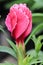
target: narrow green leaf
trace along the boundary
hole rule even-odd
[[[0,52],[4,52],[9,54],[15,57],[16,59],[16,54],[15,53],[11,48],[4,46],[0,46]]]
[[[34,34],[32,37],[32,41],[33,40],[35,44],[35,48],[36,52],[39,52],[42,46],[41,41],[43,39],[43,35],[40,35],[37,39]]]
[[[1,31],[5,34],[7,33],[3,30],[3,26],[0,25],[0,31]]]
[[[42,44],[41,45],[40,41],[35,44],[35,49],[37,53],[41,50]]]
[[[42,63],[43,61],[35,61],[30,64]]]
[[[38,55],[39,60],[42,61],[43,61],[43,51],[40,51]]]
[[[0,24],[0,29],[3,28]]]
[[[25,42],[25,46],[26,45],[33,35],[37,34],[37,31],[39,31],[43,30],[43,23],[42,23],[36,27],[32,32]]]
[[[36,56],[37,54],[35,50],[34,49],[32,50],[27,51],[27,53],[25,54],[30,55],[34,57],[38,60],[43,61],[43,52],[41,51],[39,51],[38,56],[37,58]]]
[[[38,43],[37,42],[37,39],[34,34],[31,39],[33,40],[34,44]]]
[[[40,35],[37,39],[35,46],[35,47],[36,52],[39,52],[42,46],[41,40],[43,40],[43,35]]]
[[[5,38],[9,43],[14,50],[10,49],[12,48],[6,47],[4,49],[4,46],[0,46],[0,53],[2,51],[3,53],[3,51],[8,53],[15,57],[16,59],[16,46],[17,45],[13,44],[13,42],[8,39],[5,37]],[[7,33],[4,31],[2,26],[0,24],[0,30],[5,34]],[[15,53],[14,51],[15,49]]]
[[[27,55],[24,59],[23,61],[24,65],[30,65],[30,63],[33,58],[33,56],[29,56]]]
[[[16,51],[16,46],[12,41],[7,38],[5,38],[14,50]],[[4,31],[2,26],[0,24],[0,30],[5,34],[7,33]]]
[[[43,35],[40,35],[38,38],[38,39],[41,43],[41,40],[43,40]]]
[[[33,24],[35,24],[35,25],[43,22],[43,13],[33,13],[32,16]]]
[[[33,40],[36,45],[39,40],[40,44],[42,39],[43,40],[43,35],[38,36],[38,38],[34,37],[36,36],[34,34],[31,39]],[[43,46],[43,41],[42,43]]]
[[[27,51],[26,55],[27,53],[28,57],[30,55],[34,57],[36,57],[36,53],[37,54],[35,50],[34,49]]]
[[[7,38],[6,39],[8,43],[9,45],[10,43],[10,46],[15,50],[13,51],[17,52],[17,50],[16,46],[12,41]]]

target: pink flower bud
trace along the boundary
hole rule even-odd
[[[5,23],[8,29],[11,33],[12,37],[17,41],[19,42],[20,41],[24,41],[24,40],[30,33],[32,29],[32,14],[28,7],[27,8],[26,4],[14,4],[10,9],[10,10],[6,18],[6,19]]]

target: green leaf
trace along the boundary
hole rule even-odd
[[[34,57],[36,57],[36,53],[37,54],[35,50],[34,49],[27,51],[26,55],[27,53],[28,57],[30,55]]]
[[[43,51],[40,51],[38,55],[39,60],[42,61],[43,61]]]
[[[30,50],[27,52],[27,57],[24,59],[24,62],[26,65],[37,64],[37,63],[42,63],[43,61],[42,59],[41,60],[40,59],[42,55],[40,55],[41,54],[41,51],[38,53],[38,55],[37,55],[37,52],[35,50]],[[30,57],[29,57],[30,56]],[[43,58],[43,57],[42,57]],[[38,61],[39,60],[39,61]]]
[[[0,31],[1,31],[5,34],[7,33],[3,30],[3,26],[0,25]]]
[[[36,45],[35,48],[36,52],[39,52],[42,46],[43,45],[39,42],[38,42],[34,45]]]
[[[33,40],[36,45],[38,41],[39,42],[41,43],[41,40],[43,40],[43,35],[38,36],[38,38],[34,37],[36,36],[34,34],[31,39]],[[42,44],[43,46],[43,41]]]
[[[6,39],[8,43],[14,50],[14,52],[17,52],[17,50],[16,46],[12,41],[7,38]]]
[[[16,51],[16,46],[12,41],[5,37],[5,38],[13,49]],[[7,33],[4,31],[2,26],[0,24],[0,30],[5,34]]]
[[[25,42],[25,46],[26,45],[33,35],[37,34],[37,31],[39,31],[43,30],[43,23],[42,23],[36,27],[32,32]]]
[[[27,53],[28,57],[30,55],[34,57],[38,60],[43,61],[43,52],[41,51],[39,51],[38,56],[39,57],[35,57],[37,56],[37,53],[34,49],[32,50],[27,51],[26,55]]]
[[[32,41],[33,40],[35,44],[35,48],[36,52],[39,52],[42,46],[41,40],[43,39],[43,35],[40,35],[37,39],[34,34],[32,37]]]
[[[42,63],[43,61],[35,61],[31,63],[30,64]]]
[[[29,56],[33,56],[33,58],[30,63],[30,65],[32,64],[41,63],[43,62],[43,52],[41,50],[38,54],[37,56],[37,53],[34,49],[32,50],[27,51],[27,55]],[[38,60],[39,60],[39,61],[38,62]]]
[[[11,48],[7,47],[4,48],[4,46],[0,46],[0,49],[2,49],[0,50],[1,53],[1,50],[2,50],[2,53],[4,51],[10,54],[16,58],[16,45],[13,42],[6,38],[5,36],[5,38],[9,43],[14,50],[12,50]],[[6,34],[6,32],[3,30],[3,27],[0,25],[0,29],[3,33]],[[7,48],[5,49],[5,48]],[[10,50],[11,50],[11,51]],[[9,52],[10,51],[10,52]]]
[[[38,39],[41,43],[41,40],[43,40],[43,35],[40,35],[38,38]]]
[[[3,28],[0,24],[0,29]]]
[[[24,58],[23,63],[23,65],[30,65],[31,59],[32,61],[33,56],[28,56],[28,55]]]
[[[34,44],[38,43],[37,42],[37,39],[34,34],[31,39],[33,40]]]
[[[0,52],[4,52],[9,54],[15,57],[16,59],[16,54],[15,53],[11,48],[4,46],[0,46]]]
[[[32,14],[33,24],[35,24],[35,25],[43,22],[43,13],[34,13]]]
[[[37,39],[37,41],[35,45],[35,48],[36,52],[39,52],[42,46],[41,40],[43,39],[43,35],[40,35]]]

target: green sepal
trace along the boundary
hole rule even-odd
[[[22,44],[23,43],[21,43],[17,45],[17,55],[18,61],[18,65],[23,65],[23,60],[25,56],[25,53],[24,48]]]

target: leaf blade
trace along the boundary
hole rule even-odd
[[[6,39],[9,45],[13,48],[16,53],[17,50],[16,45],[10,40],[7,38]]]
[[[8,47],[4,46],[0,46],[0,52],[4,52],[9,54],[16,58],[16,55],[12,49]]]
[[[33,24],[35,24],[35,25],[43,22],[43,13],[34,13],[32,14]]]

